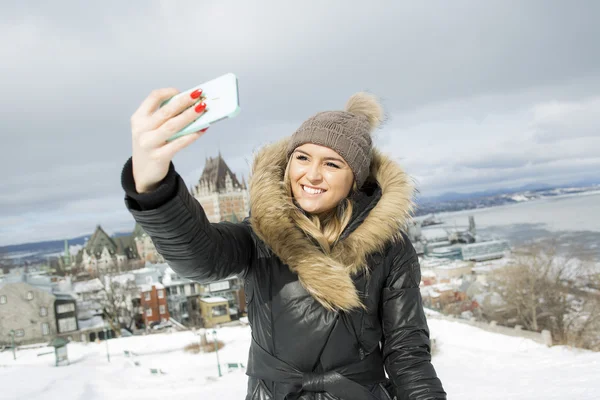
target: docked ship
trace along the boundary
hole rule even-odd
[[[418,254],[428,257],[440,259],[472,261],[484,261],[502,258],[511,250],[508,241],[501,239],[484,239],[477,235],[474,217],[469,215],[469,223],[468,228],[464,229],[451,228],[444,226],[444,222],[437,219],[433,216],[423,221],[414,221],[408,228],[408,232],[411,239]],[[429,221],[425,225],[424,221]],[[431,226],[433,225],[443,225],[441,226]]]

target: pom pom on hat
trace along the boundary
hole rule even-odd
[[[360,92],[351,96],[345,106],[345,111],[349,112],[356,115],[363,115],[367,118],[371,131],[377,128],[382,121],[384,113],[383,108],[377,97],[369,93],[364,92]]]

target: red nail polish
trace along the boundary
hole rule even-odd
[[[193,99],[199,99],[202,93],[202,89],[197,89],[190,93],[190,97]]]
[[[205,128],[199,131],[200,132],[205,132],[210,128],[206,127],[208,128]]]
[[[197,105],[194,110],[195,110],[196,113],[200,113],[204,111],[206,107],[206,105],[205,103],[201,103]]]

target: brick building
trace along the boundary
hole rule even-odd
[[[156,323],[169,320],[170,317],[168,308],[166,291],[163,285],[159,283],[155,283],[151,284],[138,285],[140,288],[140,306],[143,316],[145,326],[148,327]]]

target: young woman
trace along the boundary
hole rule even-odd
[[[133,154],[123,169],[122,178],[126,204],[135,219],[151,237],[157,249],[178,274],[198,282],[210,282],[236,275],[243,278],[252,335],[247,372],[249,376],[247,399],[324,399],[367,400],[396,398],[413,400],[446,399],[446,395],[431,363],[429,333],[419,291],[420,267],[414,248],[401,230],[411,210],[413,191],[409,178],[398,165],[372,147],[371,133],[382,119],[382,109],[375,97],[365,93],[352,95],[343,111],[321,112],[306,120],[292,136],[262,149],[255,157],[250,186],[251,209],[249,218],[241,223],[210,223],[201,206],[190,194],[171,162],[174,155],[205,132],[186,136],[169,143],[164,141],[204,111],[204,104],[197,104],[198,93],[190,93],[156,111],[163,101],[177,93],[173,88],[152,92],[132,117]]]

